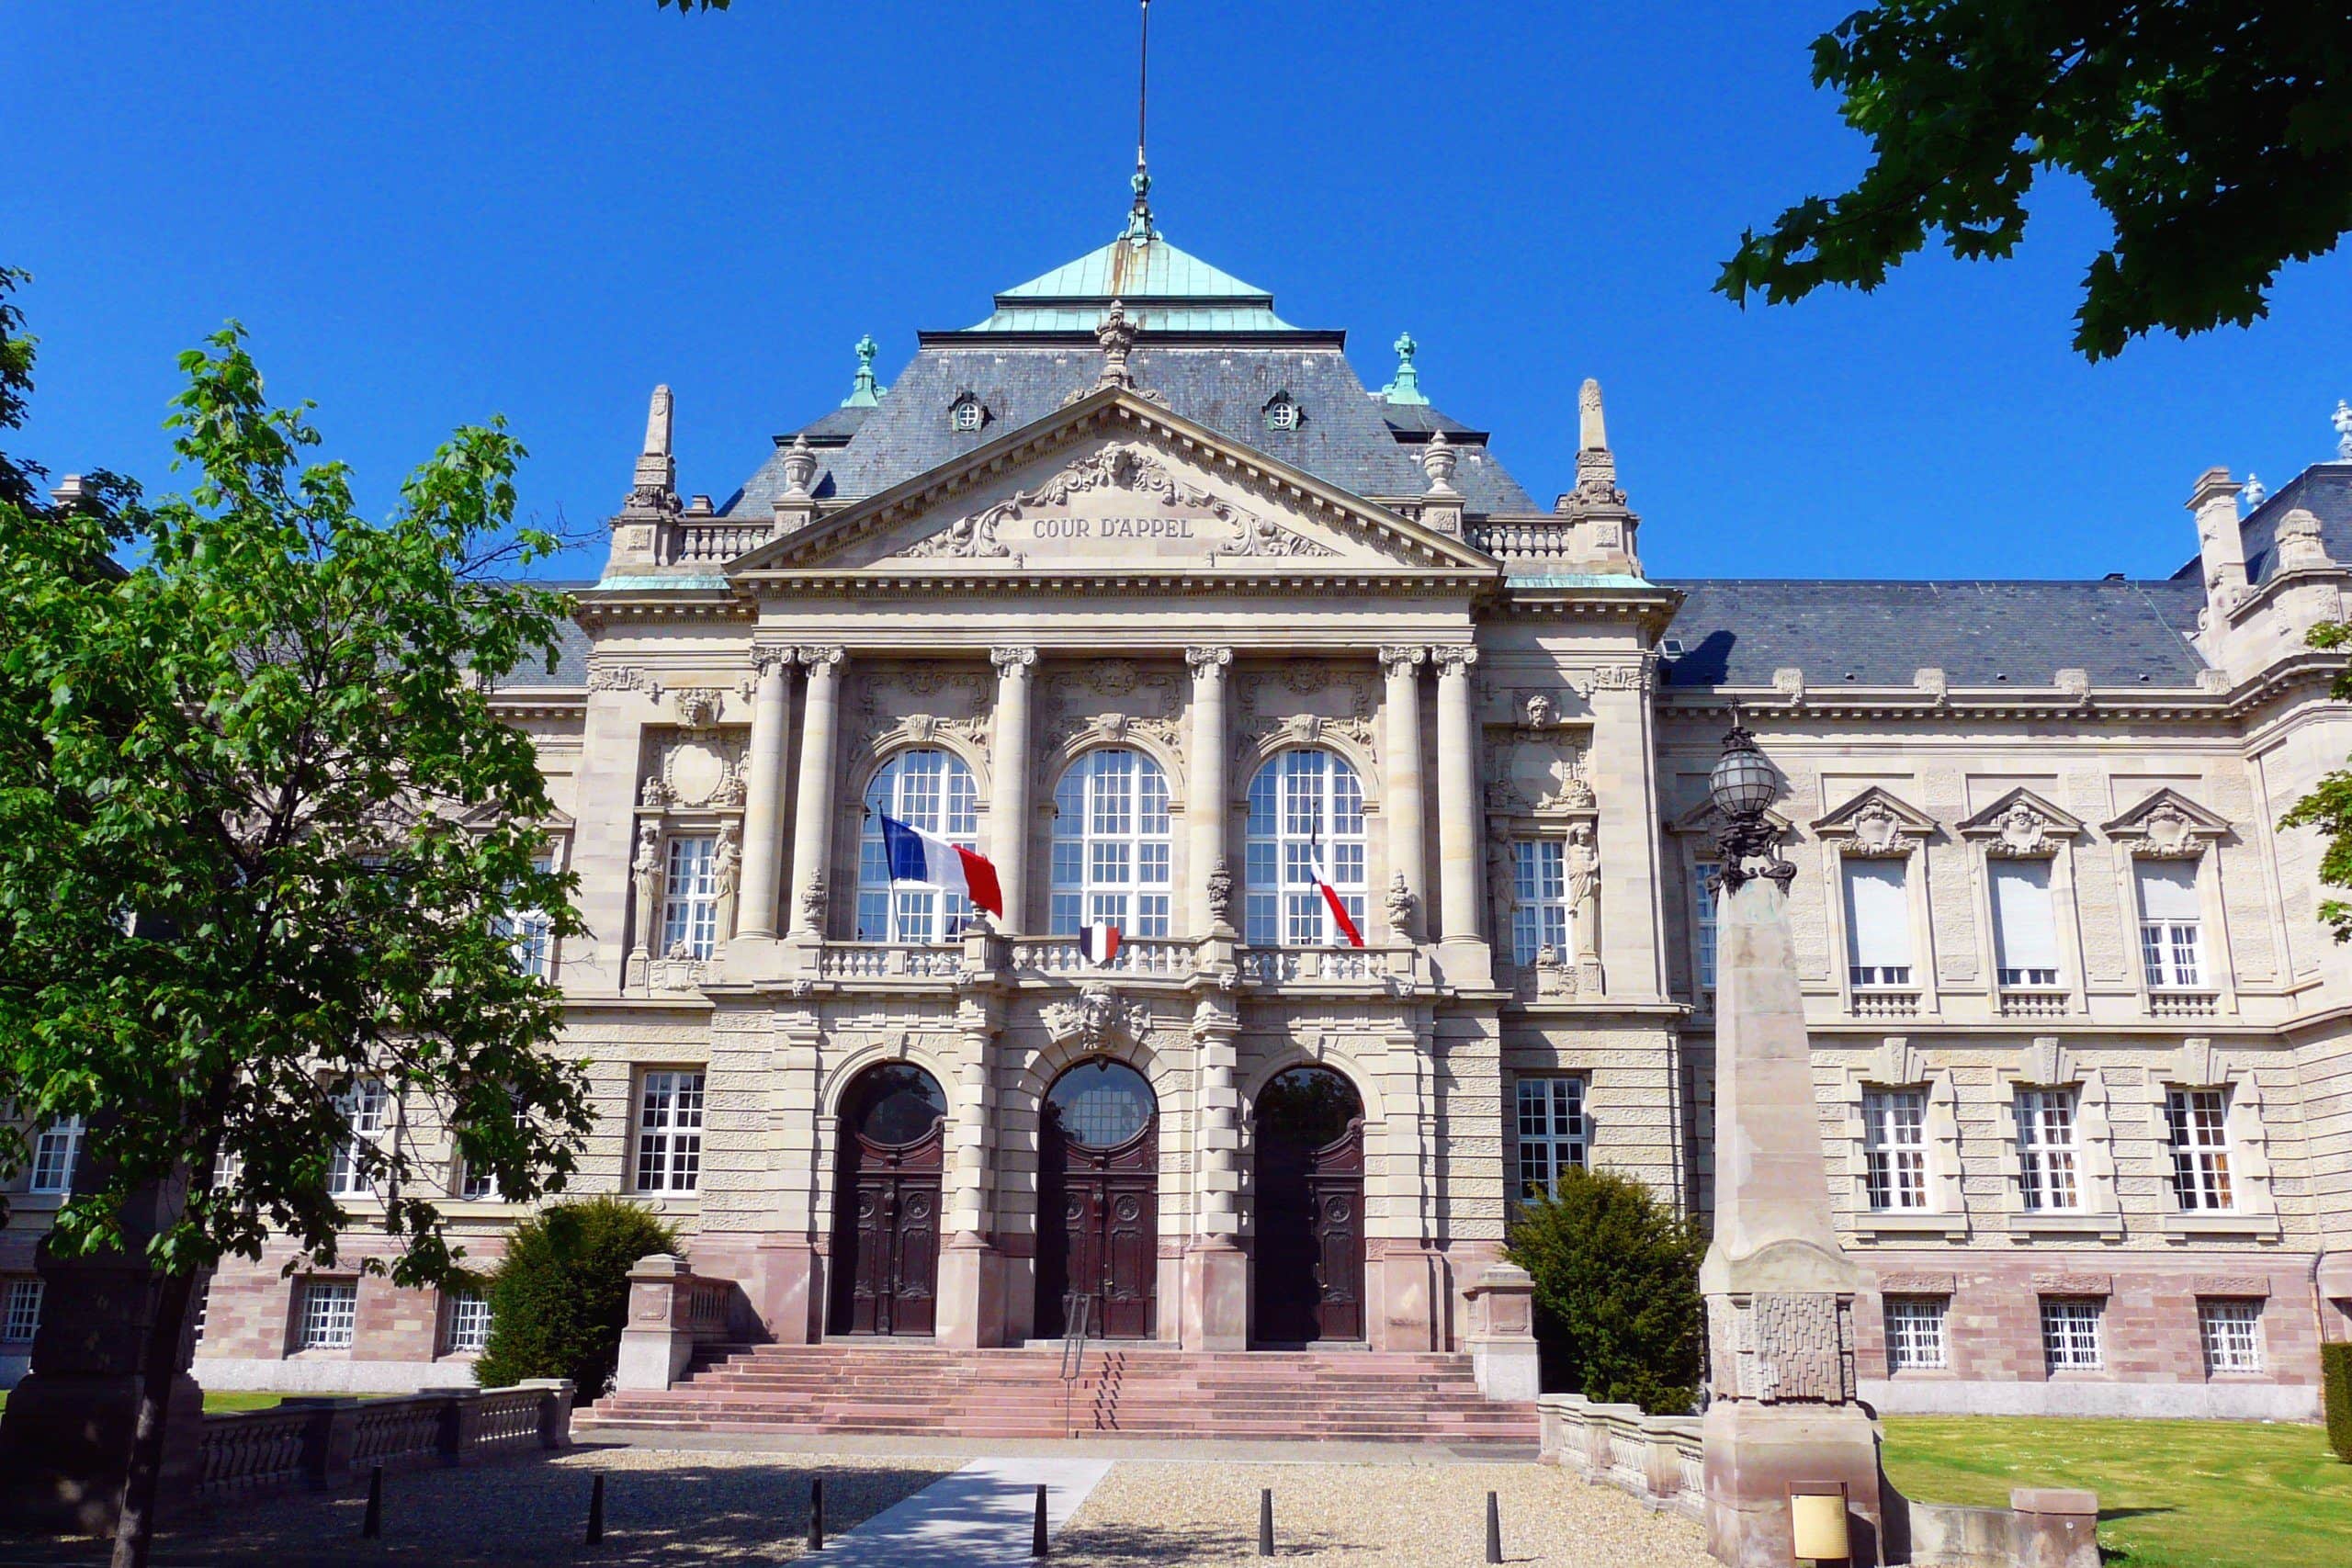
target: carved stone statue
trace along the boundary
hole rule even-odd
[[[1577,959],[1597,957],[1598,888],[1600,858],[1591,827],[1579,823],[1569,829],[1564,853],[1567,901],[1571,907]]]
[[[1220,858],[1211,870],[1206,881],[1207,903],[1212,920],[1216,924],[1230,927],[1231,921],[1233,880],[1227,863]]]
[[[1127,1004],[1113,986],[1098,980],[1084,986],[1076,1000],[1049,1003],[1042,1011],[1041,1020],[1057,1043],[1076,1039],[1089,1051],[1107,1050],[1119,1043],[1139,1042],[1148,1033],[1152,1017],[1147,1004]]]
[[[810,879],[800,894],[800,909],[805,926],[811,931],[822,930],[828,899],[828,878],[820,869]]]
[[[1392,874],[1385,899],[1385,907],[1389,927],[1397,939],[1409,942],[1414,935],[1413,921],[1418,901],[1401,870]]]

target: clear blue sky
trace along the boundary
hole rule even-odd
[[[725,497],[790,429],[844,395],[858,334],[872,331],[893,374],[922,328],[970,325],[991,295],[1110,239],[1123,216],[1132,149],[1134,6],[1122,0],[738,0],[733,13],[683,19],[643,0],[279,3],[85,0],[1,6],[0,259],[38,275],[19,298],[43,343],[32,422],[13,446],[62,472],[104,464],[168,487],[163,418],[178,352],[232,314],[246,322],[276,396],[307,399],[373,507],[452,424],[503,412],[530,447],[526,505],[579,526],[606,516],[625,491],[651,385],[676,389],[682,487]],[[1380,386],[1400,327],[1419,338],[1425,387],[1546,500],[1571,478],[1577,382],[1598,375],[1653,575],[2002,576],[2166,575],[2194,550],[2182,499],[2208,463],[2279,481],[2333,450],[2326,415],[2351,390],[2352,258],[2290,270],[2262,326],[2142,344],[2095,368],[2067,348],[2075,283],[2102,230],[2079,191],[2052,187],[2020,259],[1995,266],[1918,260],[1880,292],[1740,312],[1708,288],[1742,228],[1859,168],[1862,146],[1808,83],[1806,42],[1855,4],[1263,4],[1162,0],[1155,6],[1153,164],[1160,226],[1173,243],[1273,292],[1289,321],[1346,330],[1359,372]]]

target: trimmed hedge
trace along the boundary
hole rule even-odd
[[[474,1371],[481,1387],[507,1387],[525,1379],[571,1377],[580,1404],[603,1396],[613,1381],[626,1317],[628,1271],[641,1257],[678,1250],[678,1233],[638,1205],[607,1196],[549,1207],[517,1225],[510,1235],[505,1258],[485,1283],[492,1319],[486,1346]]]
[[[1692,1409],[1700,1377],[1705,1307],[1696,1280],[1707,1240],[1698,1225],[1679,1217],[1647,1185],[1614,1172],[1564,1171],[1553,1195],[1530,1201],[1516,1211],[1509,1236],[1508,1256],[1533,1277],[1545,1387],[1560,1386],[1596,1401],[1635,1404],[1649,1414],[1681,1415]]]
[[[2321,1347],[2326,1427],[2331,1447],[2341,1460],[2352,1464],[2352,1343],[2327,1343]]]

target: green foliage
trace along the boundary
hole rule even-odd
[[[2340,770],[2325,775],[2279,819],[2281,830],[2305,826],[2318,829],[2325,841],[2319,867],[2320,882],[2334,887],[2352,887],[2352,771]],[[2352,904],[2338,898],[2323,899],[2316,909],[2321,920],[2332,928],[2338,942],[2352,941]],[[2338,651],[2352,644],[2352,624],[2321,623],[2307,633],[2308,645],[2324,651]],[[2330,694],[2338,700],[2352,700],[2352,669],[2337,673]]]
[[[2330,1446],[2340,1460],[2352,1464],[2352,1343],[2323,1343],[2321,1351],[2326,1427]]]
[[[28,273],[0,265],[0,430],[12,430],[21,426],[32,386],[31,375],[38,341],[24,331],[24,318],[8,296],[29,278]],[[44,471],[38,466],[0,453],[0,506],[13,507],[21,513],[30,512],[37,504],[33,483]]]
[[[639,1207],[610,1196],[553,1206],[516,1226],[509,1235],[506,1256],[487,1284],[492,1318],[488,1342],[476,1368],[477,1381],[484,1387],[509,1386],[526,1378],[571,1377],[581,1402],[602,1396],[612,1382],[626,1317],[628,1270],[643,1256],[678,1251],[678,1234]]]
[[[1801,298],[1826,284],[1872,288],[1934,233],[1959,258],[2007,257],[2024,235],[2028,197],[2039,172],[2056,169],[2080,176],[2113,222],[2114,241],[2089,264],[2074,346],[2095,361],[2158,327],[2181,335],[2266,315],[2267,292],[2282,265],[2327,254],[2352,225],[2352,7],[2329,0],[1878,0],[1815,41],[1813,81],[1841,93],[1843,118],[1871,140],[1871,163],[1849,192],[1789,207],[1762,235],[1749,231],[1715,286],[1736,301],[1758,290],[1774,304]]]
[[[1546,1362],[1570,1386],[1594,1401],[1634,1404],[1652,1414],[1684,1414],[1691,1408],[1700,1377],[1704,1311],[1696,1276],[1707,1242],[1696,1224],[1681,1219],[1644,1183],[1615,1173],[1565,1170],[1553,1194],[1518,1209],[1510,1232],[1508,1256],[1532,1276]]]
[[[326,1263],[347,1226],[379,1228],[402,1283],[445,1280],[460,1272],[436,1201],[447,1167],[423,1165],[407,1128],[446,1119],[469,1166],[518,1201],[562,1187],[591,1115],[579,1067],[551,1055],[560,996],[514,965],[506,931],[521,911],[545,911],[556,934],[579,932],[570,878],[538,869],[550,809],[529,739],[492,712],[490,685],[527,664],[551,665],[563,596],[506,579],[555,543],[514,519],[518,445],[499,423],[461,429],[406,482],[397,513],[379,524],[356,513],[345,468],[310,457],[320,439],[300,409],[275,409],[234,326],[180,359],[187,382],[169,423],[191,491],[149,506],[123,484],[71,511],[0,501],[0,1097],[34,1125],[68,1113],[92,1118],[90,1146],[51,1244],[77,1250],[121,1243],[124,1200],[152,1184],[187,1181],[186,1200],[144,1246],[165,1270],[185,1275],[232,1253],[257,1259],[270,1234]],[[395,1112],[382,1138],[355,1142],[339,1093],[363,1078],[384,1084]],[[371,1196],[334,1198],[326,1178],[337,1146],[350,1145]],[[0,1150],[0,1176],[22,1155],[21,1139]]]

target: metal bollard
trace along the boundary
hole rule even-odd
[[[1272,1499],[1271,1488],[1261,1489],[1257,1556],[1271,1557],[1274,1555]]]
[[[379,1461],[371,1467],[368,1491],[361,1529],[361,1539],[371,1540],[379,1539],[381,1534],[383,1465]]]
[[[809,1522],[808,1539],[808,1550],[812,1552],[823,1550],[825,1544],[822,1481],[822,1477],[814,1477],[811,1481]]]
[[[1498,1494],[1492,1490],[1487,1494],[1486,1515],[1486,1562],[1491,1564],[1503,1563]]]
[[[605,1477],[602,1472],[596,1472],[593,1478],[584,1540],[587,1545],[597,1545],[603,1537]]]
[[[1049,1555],[1047,1485],[1040,1483],[1035,1489],[1035,1494],[1031,1555],[1032,1559],[1046,1559]]]

